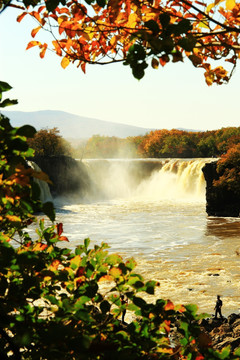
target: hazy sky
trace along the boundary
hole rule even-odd
[[[16,21],[17,11],[8,8],[0,17],[0,62],[1,76],[0,80],[8,82],[14,89],[5,94],[12,98],[17,98],[20,104],[5,109],[14,111],[60,110],[83,116],[138,126],[163,129],[184,128],[202,130],[208,130],[231,126],[240,126],[239,106],[240,102],[239,92],[240,68],[236,71],[230,83],[226,85],[208,87],[205,82],[202,69],[195,69],[187,59],[185,63],[171,64],[157,70],[148,68],[145,77],[139,81],[133,78],[130,68],[122,65],[94,66],[88,65],[86,75],[72,64],[64,70],[60,65],[61,58],[48,51],[42,61],[39,56],[39,48],[25,50],[27,43],[32,40],[30,33],[35,24],[31,23],[25,18],[19,25]],[[41,30],[34,40],[42,40]]]

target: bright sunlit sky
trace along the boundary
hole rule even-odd
[[[208,130],[231,126],[240,126],[239,106],[240,102],[239,92],[240,76],[240,68],[236,72],[228,85],[208,87],[205,82],[202,69],[195,69],[187,59],[185,63],[171,64],[157,70],[148,68],[145,77],[139,81],[133,78],[130,68],[122,65],[94,66],[88,65],[86,75],[72,64],[64,70],[60,64],[61,58],[51,52],[47,52],[44,59],[40,59],[38,47],[25,51],[27,43],[32,40],[30,33],[36,25],[25,18],[20,24],[16,22],[16,17],[20,12],[8,8],[0,17],[0,50],[1,54],[0,61],[1,76],[0,80],[8,82],[13,88],[6,96],[18,99],[19,104],[5,110],[18,111],[59,110],[87,117],[149,128],[167,129],[180,128],[203,130]],[[40,31],[34,40],[43,40],[44,33]]]

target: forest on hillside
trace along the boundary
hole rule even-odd
[[[85,144],[82,144],[72,150],[72,155],[76,158],[131,158],[164,158],[168,157],[173,158],[187,158],[210,157],[219,157],[240,142],[240,127],[228,127],[223,129],[201,132],[190,132],[176,129],[170,130],[158,130],[152,131],[143,136],[128,137],[124,139],[116,137],[111,137],[96,135],[92,136]]]

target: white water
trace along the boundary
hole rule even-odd
[[[90,176],[95,184],[95,189],[91,188],[83,200],[76,195],[73,199],[60,198],[55,201],[57,209],[57,222],[63,222],[65,235],[69,237],[70,244],[65,245],[73,248],[87,237],[91,238],[93,244],[107,242],[111,247],[110,251],[122,254],[125,259],[133,255],[138,263],[138,271],[147,277],[160,281],[161,285],[157,292],[157,296],[170,299],[177,303],[197,303],[200,311],[213,312],[217,293],[223,296],[223,313],[227,315],[232,312],[238,312],[240,287],[240,281],[239,257],[236,252],[239,246],[240,230],[240,220],[231,218],[208,218],[205,211],[205,181],[201,170],[205,162],[210,160],[203,159],[187,160],[174,160],[141,160],[124,161],[115,160],[103,161],[91,160],[85,161]],[[146,177],[139,166],[152,164],[154,162],[161,166]]]

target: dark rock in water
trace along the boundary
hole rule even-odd
[[[213,181],[218,180],[219,176],[216,170],[217,165],[217,161],[216,161],[210,163],[206,163],[202,170],[206,181],[206,211],[209,216],[228,217],[239,217],[240,211],[240,197],[238,196],[232,191],[225,189],[219,189],[213,186]]]
[[[50,190],[53,196],[57,196],[74,193],[79,193],[82,197],[87,192],[92,182],[88,175],[86,167],[83,163],[72,158],[67,156],[38,156],[34,158],[34,162],[47,174],[52,182],[52,186],[50,183]]]

